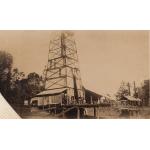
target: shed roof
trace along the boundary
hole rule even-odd
[[[116,101],[116,98],[113,96],[108,95],[104,95],[102,96],[112,101]]]
[[[50,95],[48,96],[53,95],[57,95],[62,93],[65,92],[66,88],[61,88],[63,89],[59,89],[47,90],[43,91],[36,95],[36,97],[43,96],[45,96],[48,95],[46,96]]]
[[[137,98],[130,96],[124,96],[125,98],[131,101],[142,101],[138,98]]]
[[[99,94],[85,88],[84,91],[85,89],[85,93],[90,93],[88,94],[94,95],[98,97],[102,97],[104,95]]]

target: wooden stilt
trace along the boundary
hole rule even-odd
[[[91,95],[90,100],[92,105],[93,104],[93,100]]]
[[[55,114],[56,116],[56,111],[57,107],[55,104]]]
[[[62,117],[65,118],[64,107],[63,108],[63,113]]]
[[[94,118],[97,118],[96,113],[96,107],[94,107]]]
[[[43,104],[42,108],[44,111],[44,98],[43,100]]]
[[[100,111],[98,106],[97,111],[97,118],[99,118],[99,111]]]
[[[50,103],[48,106],[49,110],[48,111],[50,114]]]
[[[77,107],[77,119],[80,119],[80,109],[81,108]]]

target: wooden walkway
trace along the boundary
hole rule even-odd
[[[109,107],[112,105],[110,104],[100,103],[102,104],[70,104],[64,105],[64,104],[60,106],[65,107],[75,107],[86,108],[99,107]]]
[[[97,108],[102,107],[111,107],[111,106],[110,104],[106,104],[102,103],[104,104],[70,104],[64,105],[64,104],[58,107],[60,108],[60,107],[62,108],[62,112],[58,113],[58,114],[56,113],[57,106],[53,107],[50,107],[46,109],[43,110],[51,112],[52,111],[53,111],[55,112],[55,116],[58,117],[62,116],[64,119],[65,113],[66,113],[74,109],[78,110],[77,111],[77,116],[75,116],[79,119],[81,118],[80,113],[81,115],[81,110],[87,108],[93,108],[94,112],[93,110],[93,117],[96,118],[97,118]]]
[[[115,110],[121,114],[125,114],[127,113],[131,115],[136,113],[137,114],[139,113],[139,109],[136,107],[125,107],[118,105],[113,105],[109,103],[92,104],[82,103],[80,104],[70,104],[54,105],[50,105],[45,108],[43,106],[43,111],[45,111],[50,114],[55,116],[57,119],[57,117],[66,118],[66,114],[67,115],[74,113],[75,118],[79,118],[77,119],[83,118],[83,116],[87,114],[86,111],[86,109],[90,109],[92,110],[90,116],[93,118],[98,118],[102,115],[108,115],[109,110],[111,114],[111,110]],[[106,112],[106,114],[102,113],[105,112]],[[111,115],[110,113],[109,115]]]

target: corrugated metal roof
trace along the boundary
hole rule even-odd
[[[115,101],[116,101],[116,98],[112,96],[106,95],[104,95],[102,96],[110,100]]]
[[[137,98],[130,96],[123,96],[126,98],[131,101],[142,101],[138,98]]]
[[[86,94],[86,92],[89,93],[90,93],[99,97],[102,97],[103,95],[96,93],[88,89],[84,88],[85,92]]]
[[[0,93],[0,119],[20,119],[20,117],[13,109],[3,97]]]
[[[42,91],[42,92],[36,95],[36,98],[38,96],[51,95],[56,95],[62,93],[67,89],[65,88],[61,89],[48,90]]]

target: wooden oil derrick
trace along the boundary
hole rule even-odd
[[[59,90],[64,89],[66,90],[65,95],[65,96],[67,99],[67,103],[79,103],[79,101],[84,99],[84,93],[81,79],[79,66],[78,63],[78,58],[76,44],[74,39],[73,38],[73,34],[70,32],[61,32],[57,37],[57,38],[50,41],[48,57],[48,62],[44,72],[45,78],[45,89],[48,90]]]

